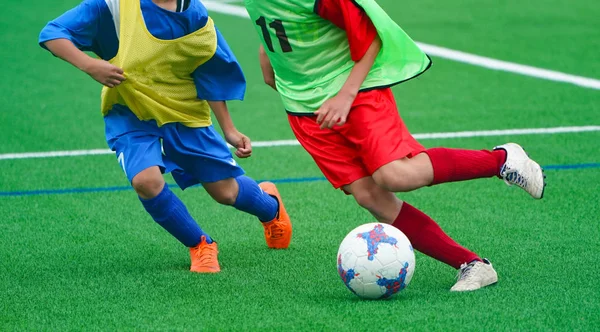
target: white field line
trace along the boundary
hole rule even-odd
[[[245,18],[249,18],[249,14],[247,12],[244,7],[229,4],[220,2],[210,1],[206,0],[202,2],[207,9],[217,12]]]
[[[498,130],[474,131],[426,133],[412,135],[417,139],[421,140],[432,139],[441,139],[464,138],[478,137],[501,136],[532,135],[554,134],[567,133],[595,132],[600,131],[600,126],[576,126],[572,127],[534,128]],[[97,155],[113,154],[114,152],[108,149],[93,149],[91,150],[55,151],[45,152],[15,153],[4,154],[0,154],[0,160],[41,158],[60,157]],[[276,140],[272,141],[257,141],[252,143],[252,147],[268,147],[297,146],[301,144],[296,140]]]
[[[573,75],[541,68],[514,63],[476,55],[424,43],[418,42],[416,43],[428,54],[455,61],[482,67],[494,70],[509,72],[537,78],[547,80],[568,83],[591,89],[600,89],[600,80]]]
[[[531,66],[514,63],[454,50],[433,45],[417,42],[418,45],[429,55],[495,70],[504,71],[546,80],[568,83],[591,89],[600,89],[600,80],[592,78],[583,77]],[[247,11],[243,7],[235,5],[211,1],[202,1],[206,8],[212,11],[245,18],[249,18]]]

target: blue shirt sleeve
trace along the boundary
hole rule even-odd
[[[195,70],[192,75],[195,83],[199,99],[214,101],[243,100],[246,88],[246,82],[241,68],[237,60],[221,34],[217,28],[217,48],[213,57]]]
[[[78,48],[83,51],[92,51],[105,60],[114,57],[118,49],[118,38],[116,32],[112,15],[104,0],[85,0],[74,8],[66,12],[59,17],[49,22],[42,30],[39,37],[39,45],[45,48],[44,43],[47,41],[57,39],[68,39]]]

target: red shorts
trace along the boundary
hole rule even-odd
[[[393,161],[407,157],[412,157],[424,151],[424,147],[413,138],[400,117],[391,88],[367,91],[359,93],[354,102],[345,124],[334,128],[321,130],[316,122],[316,116],[302,116],[288,115],[288,120],[295,135],[303,147],[307,150],[330,183],[337,189],[364,177],[370,176],[379,168]]]

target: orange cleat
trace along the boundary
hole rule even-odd
[[[275,185],[270,182],[262,182],[258,186],[268,194],[275,197],[278,201],[279,205],[279,209],[276,217],[272,220],[268,222],[262,222],[266,243],[269,248],[278,249],[287,249],[291,241],[292,233],[292,226],[290,218],[286,211],[279,193]]]
[[[220,267],[217,256],[218,256],[218,248],[217,243],[213,241],[211,244],[208,244],[204,235],[201,238],[201,242],[195,247],[190,248],[190,252],[191,264],[190,271],[198,273],[215,273],[220,272]]]

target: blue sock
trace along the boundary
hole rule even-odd
[[[279,207],[278,200],[263,191],[254,180],[246,176],[240,176],[234,179],[237,181],[239,188],[239,192],[236,201],[233,205],[236,209],[255,215],[260,221],[265,222],[273,220],[277,214]]]
[[[156,197],[148,200],[139,198],[146,210],[158,224],[166,230],[184,245],[188,247],[194,247],[198,245],[203,234],[206,237],[207,243],[212,243],[212,240],[208,234],[204,233],[196,222],[189,213],[182,201],[169,189],[166,183],[163,189]]]

